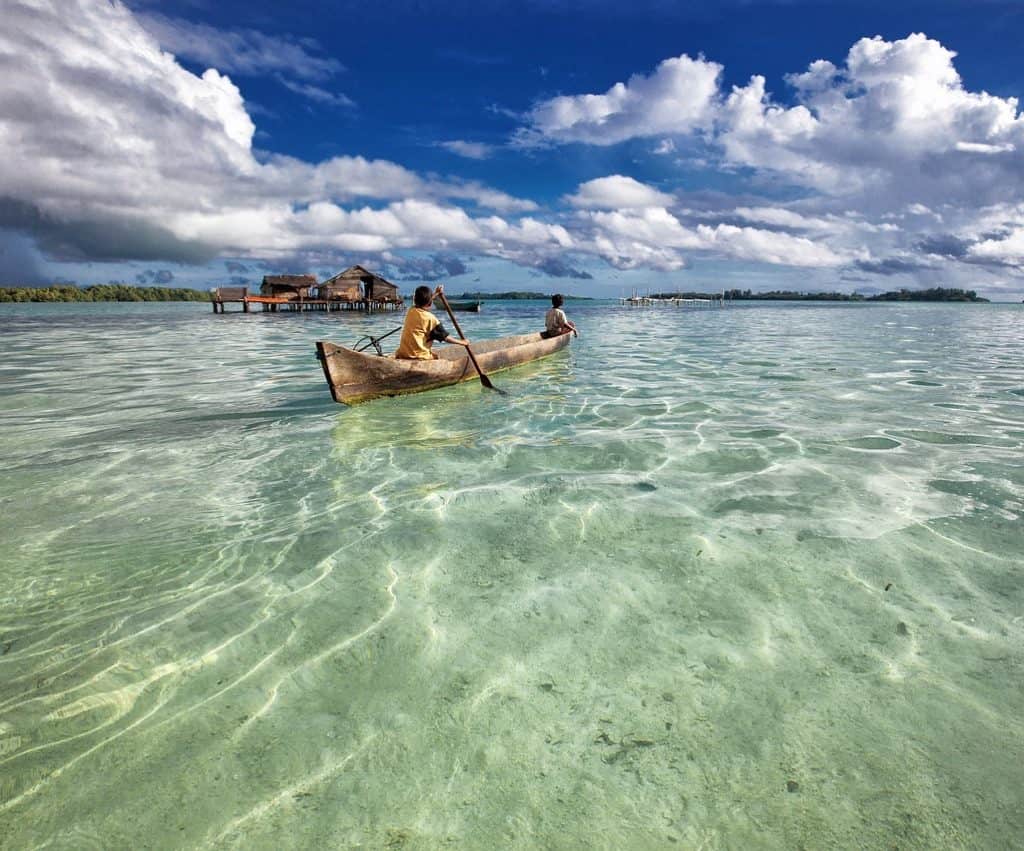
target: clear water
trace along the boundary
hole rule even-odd
[[[1024,837],[1024,582],[1024,313],[1020,305],[738,305],[721,311],[568,305],[583,332],[568,352],[493,379],[507,397],[472,384],[348,409],[332,403],[312,350],[318,337],[343,343],[397,325],[401,317],[212,315],[208,305],[0,305],[0,506],[0,845],[6,848],[610,848],[1009,848]],[[470,338],[538,328],[544,304],[504,303],[459,318]]]

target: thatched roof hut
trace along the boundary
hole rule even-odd
[[[319,287],[320,298],[349,301],[402,302],[398,287],[380,276],[359,265],[355,265],[324,281]]]
[[[312,275],[273,275],[264,277],[260,291],[261,295],[293,300],[310,298],[310,289],[317,286],[316,276]]]

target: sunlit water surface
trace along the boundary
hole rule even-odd
[[[583,333],[566,353],[494,378],[506,397],[472,384],[348,409],[332,403],[312,348],[316,338],[343,343],[396,326],[401,317],[212,315],[207,304],[0,306],[0,503],[0,845],[6,848],[938,848],[1018,848],[1024,833],[1024,531],[1024,313],[1019,305],[740,305],[719,311],[568,304]],[[537,327],[544,304],[493,303],[459,321],[472,339]]]

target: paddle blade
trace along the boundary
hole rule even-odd
[[[480,372],[479,374],[482,385],[489,389],[497,392],[502,395],[508,395],[507,392],[495,386],[484,372]]]

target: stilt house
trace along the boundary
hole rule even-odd
[[[290,300],[304,300],[310,298],[310,291],[317,286],[316,276],[312,275],[273,275],[264,277],[261,287],[260,295],[281,298],[286,298]]]
[[[399,293],[398,287],[385,279],[359,265],[355,265],[326,280],[319,285],[320,298],[352,302],[363,301],[370,303],[399,304],[403,301]]]

